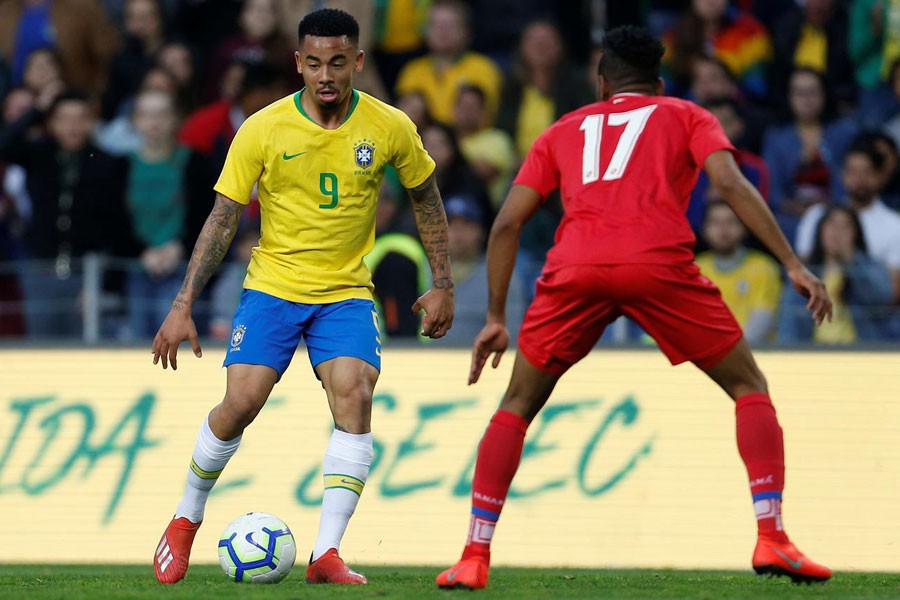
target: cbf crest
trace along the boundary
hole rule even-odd
[[[231,346],[234,348],[238,348],[243,341],[246,329],[245,325],[238,325],[233,331],[231,338]]]
[[[355,162],[361,169],[366,170],[372,166],[374,162],[374,158],[375,148],[373,142],[364,139],[357,142],[354,148]],[[358,175],[363,173],[357,172]]]

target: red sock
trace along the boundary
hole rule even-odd
[[[747,469],[759,533],[770,537],[788,539],[783,531],[781,515],[781,504],[784,485],[784,457],[783,434],[769,396],[764,393],[752,393],[738,398],[736,402],[736,424],[738,449]]]
[[[499,409],[492,418],[480,443],[477,458],[472,487],[472,514],[468,539],[462,557],[464,559],[477,555],[489,557],[491,540],[511,483],[520,461],[528,422],[516,414]]]

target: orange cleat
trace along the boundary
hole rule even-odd
[[[192,544],[200,523],[193,523],[186,518],[173,518],[161,538],[154,557],[154,568],[156,577],[159,582],[167,584],[173,584],[183,579],[187,571]]]
[[[336,549],[332,548],[314,561],[310,562],[307,568],[307,584],[322,584],[326,583],[341,584],[367,584],[367,578],[349,568],[340,557]]]
[[[772,576],[787,576],[795,583],[805,583],[824,582],[831,578],[832,574],[830,569],[813,561],[801,553],[792,542],[774,540],[765,536],[760,536],[754,552],[752,562],[753,568],[757,574]]]
[[[440,588],[449,589],[467,589],[472,590],[485,588],[489,578],[489,558],[482,556],[474,556],[460,561],[437,576],[436,583]]]

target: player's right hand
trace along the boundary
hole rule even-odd
[[[509,344],[509,333],[507,327],[503,324],[495,322],[488,322],[475,338],[468,381],[469,385],[476,383],[489,356],[493,353],[495,354],[491,364],[495,369],[499,366],[502,356]]]
[[[826,318],[830,323],[832,319],[832,303],[824,283],[804,266],[799,266],[788,270],[788,276],[795,290],[808,299],[806,308],[811,314],[814,321],[820,326]]]
[[[178,308],[172,308],[155,336],[152,347],[153,361],[154,366],[162,359],[162,365],[165,370],[170,362],[173,370],[177,370],[177,351],[181,342],[189,340],[194,353],[198,358],[202,356],[202,352],[199,342],[196,328],[190,313],[190,309],[186,307]]]

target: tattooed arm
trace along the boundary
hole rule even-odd
[[[454,313],[454,294],[450,260],[448,250],[448,225],[441,198],[433,173],[420,185],[407,191],[412,202],[418,232],[428,257],[432,272],[433,285],[431,290],[418,299],[412,308],[416,314],[424,308],[423,327],[423,335],[436,339],[444,336],[452,325]]]
[[[173,370],[177,369],[177,349],[182,341],[189,340],[195,355],[199,357],[202,355],[195,326],[191,316],[192,305],[222,261],[236,233],[243,206],[221,194],[217,194],[214,206],[199,235],[193,251],[183,283],[173,303],[169,314],[159,330],[153,342],[152,350],[155,364],[162,358],[163,369],[167,368],[167,363],[171,362]]]

